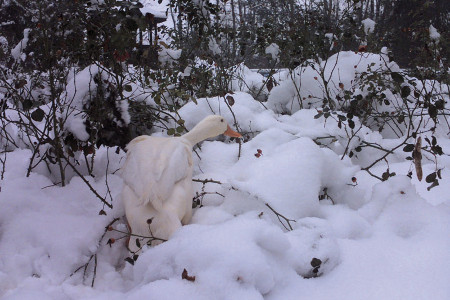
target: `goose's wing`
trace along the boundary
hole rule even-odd
[[[122,177],[124,181],[136,194],[143,205],[150,203],[156,210],[160,210],[164,202],[170,195],[176,183],[191,175],[192,171],[192,156],[189,144],[178,138],[168,138],[144,136],[140,136],[131,141],[127,147],[127,157],[122,170]]]

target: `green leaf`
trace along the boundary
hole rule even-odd
[[[310,264],[311,264],[311,266],[315,268],[316,267],[321,267],[319,266],[323,263],[322,262],[321,260],[317,258],[313,258]]]
[[[437,140],[435,136],[432,136],[432,143],[430,143],[434,146],[438,145],[437,144]]]
[[[132,92],[132,86],[129,84],[128,84],[124,86],[124,90],[127,92]]]
[[[431,149],[432,152],[439,155],[443,155],[443,153],[442,148],[438,145],[434,145],[436,146],[432,146]]]
[[[339,120],[344,121],[347,119],[346,117],[342,115],[338,115]]]
[[[402,75],[396,72],[392,72],[391,75],[392,79],[397,83],[400,84],[404,82],[404,79]]]
[[[430,104],[428,108],[428,113],[430,117],[434,119],[437,118],[438,111],[437,110],[436,106],[435,106],[431,104]]]
[[[435,105],[437,109],[444,109],[445,107],[445,101],[442,99],[438,100],[435,103]]]
[[[437,180],[436,180],[428,187],[427,188],[428,192],[429,191],[433,188],[439,185],[439,181]]]
[[[40,108],[37,109],[31,113],[31,118],[35,121],[40,122],[44,119],[45,115],[44,111]]]
[[[316,119],[320,118],[323,114],[323,112],[321,112],[317,114],[314,116],[314,119]]]
[[[176,132],[178,133],[182,133],[184,130],[185,129],[181,126],[179,126],[176,128]]]
[[[22,104],[24,110],[29,110],[31,107],[32,109],[33,103],[31,100],[27,99],[28,100],[24,100]]]
[[[438,173],[434,172],[430,174],[425,178],[427,179],[425,179],[427,183],[431,183],[435,181],[436,179],[437,174]]]
[[[22,88],[27,84],[27,80],[23,79],[21,79],[15,82],[15,88],[18,89]]]
[[[159,94],[155,95],[154,100],[156,104],[160,105],[161,103],[161,95],[158,93]]]
[[[415,146],[414,144],[407,144],[403,149],[404,152],[412,152],[414,150]]]
[[[404,98],[408,97],[410,95],[411,91],[411,90],[409,86],[403,86],[401,90],[401,97]]]
[[[168,128],[167,134],[170,135],[174,135],[176,131],[175,130],[174,128],[170,128],[169,130]]]
[[[352,129],[354,129],[355,125],[354,121],[350,119],[349,118],[348,123],[349,127]]]

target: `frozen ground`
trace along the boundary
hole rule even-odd
[[[345,141],[338,138],[327,143],[328,147],[319,146],[314,140],[326,136],[345,136],[334,120],[313,117],[318,113],[315,109],[295,109],[292,115],[279,115],[276,108],[289,106],[289,83],[285,82],[283,91],[280,86],[269,96],[269,110],[246,93],[237,92],[232,95],[235,101],[232,108],[240,131],[250,139],[240,146],[237,142],[220,139],[204,142],[195,157],[195,179],[212,179],[221,183],[194,183],[202,205],[196,208],[191,224],[180,229],[171,240],[153,248],[147,248],[132,266],[124,260],[130,255],[125,248],[123,234],[115,231],[105,231],[105,227],[116,218],[112,228],[126,232],[123,208],[120,197],[121,177],[112,172],[120,167],[124,153],[115,154],[114,149],[99,149],[94,178],[88,178],[101,196],[110,188],[114,209],[105,208],[78,176],[74,177],[66,187],[57,187],[45,176],[37,173],[25,178],[27,165],[31,154],[28,150],[16,150],[8,155],[5,178],[1,183],[0,202],[0,298],[5,299],[313,299],[421,299],[450,300],[450,160],[448,154],[439,157],[439,167],[443,168],[441,184],[427,192],[428,184],[405,176],[412,167],[401,149],[390,157],[389,169],[397,175],[382,183],[360,169],[381,153],[374,150],[358,157],[341,159]],[[221,98],[209,98],[188,104],[179,111],[189,129],[205,116],[213,113],[223,115],[230,124],[234,124],[233,114]],[[401,139],[388,139],[367,128],[362,128],[360,137],[384,145],[393,145]],[[450,151],[450,143],[443,129],[437,136],[445,154]],[[433,161],[423,159],[424,175],[434,170]],[[387,166],[381,162],[372,170],[378,174],[383,173]],[[325,187],[331,199],[318,200]],[[96,258],[95,285],[91,288]],[[116,242],[108,246],[107,241],[115,237]],[[310,91],[318,91],[310,82]],[[110,161],[106,178],[107,156]],[[103,208],[107,215],[98,215]],[[85,271],[81,267],[90,261]],[[182,278],[184,269],[188,274]]]

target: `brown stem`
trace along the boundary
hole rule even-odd
[[[295,220],[289,219],[284,216],[283,215],[279,213],[274,209],[267,203],[264,204],[275,214],[282,225],[286,230],[292,231],[293,229],[293,228],[290,223],[291,222],[296,222]],[[281,219],[284,219],[289,227],[289,228],[283,223]]]

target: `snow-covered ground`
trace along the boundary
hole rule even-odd
[[[88,178],[100,195],[108,195],[109,187],[114,209],[105,208],[81,179],[75,176],[66,187],[54,186],[46,176],[37,173],[25,178],[31,151],[17,150],[8,154],[5,177],[0,183],[0,298],[5,299],[314,299],[420,299],[450,300],[450,167],[448,131],[437,129],[437,138],[445,154],[438,159],[439,168],[443,168],[439,186],[427,191],[429,183],[405,176],[413,165],[404,158],[408,155],[400,149],[389,157],[389,170],[398,174],[383,183],[360,169],[383,153],[377,149],[363,152],[357,157],[341,159],[346,145],[344,130],[333,119],[316,118],[317,109],[294,109],[291,115],[278,115],[277,107],[288,108],[291,95],[287,81],[277,87],[269,97],[269,110],[246,93],[236,91],[232,96],[235,101],[231,111],[222,97],[198,99],[198,104],[188,103],[179,111],[188,130],[208,114],[221,114],[247,139],[241,144],[221,138],[203,142],[195,157],[195,179],[212,179],[216,182],[194,183],[201,205],[195,208],[191,224],[182,227],[169,241],[144,251],[132,266],[124,260],[129,256],[121,231],[126,231],[123,206],[119,197],[122,183],[119,172],[113,173],[123,162],[124,153],[115,154],[115,149],[100,148],[96,156],[95,178]],[[386,146],[394,145],[402,139],[386,139],[379,133],[363,126],[359,138]],[[425,176],[435,169],[434,162],[424,158],[423,167]],[[305,77],[305,92],[321,90]],[[386,170],[386,164],[382,162],[373,167],[373,172],[380,174]],[[349,85],[353,74],[345,73],[343,68],[340,80]],[[105,227],[111,223],[114,231],[106,231]],[[319,201],[325,190],[329,197]],[[113,238],[117,241],[111,244],[106,243]]]

